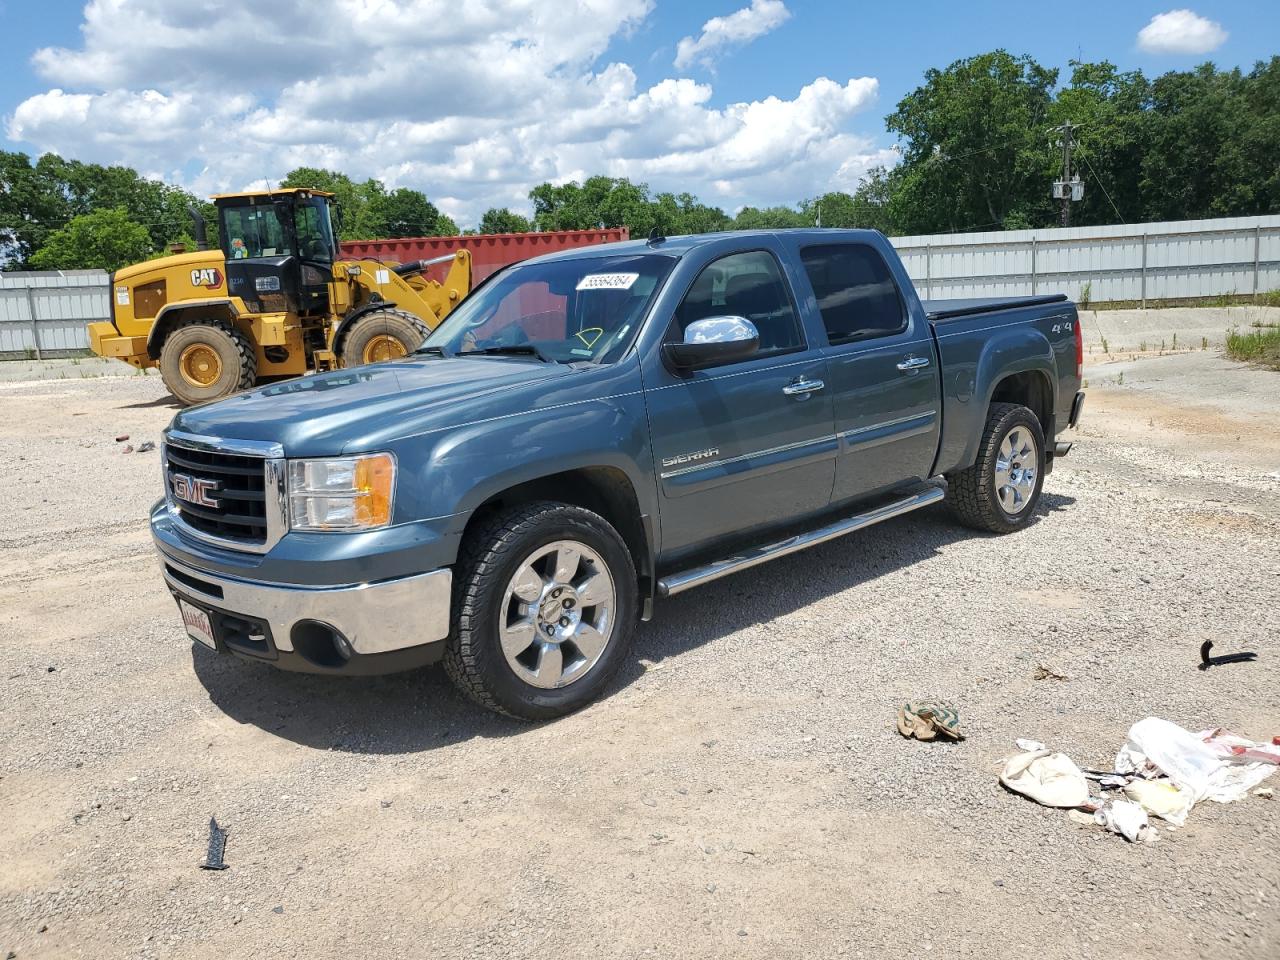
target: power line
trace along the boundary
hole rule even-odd
[[[1087,154],[1082,152],[1080,155],[1088,168],[1093,178],[1107,199],[1121,223],[1127,223],[1114,202],[1111,197],[1105,186],[1092,167]]]

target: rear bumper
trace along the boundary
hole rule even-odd
[[[118,334],[112,322],[100,321],[88,324],[89,341],[92,352],[100,356],[126,360],[133,358],[148,360],[145,336],[123,336]]]
[[[1068,426],[1072,428],[1077,426],[1085,400],[1085,392],[1079,391],[1075,396],[1072,405],[1069,417]]]
[[[450,628],[451,570],[446,568],[418,575],[378,582],[316,588],[260,582],[199,570],[161,553],[162,575],[173,596],[208,613],[218,650],[247,658],[269,661],[282,668],[307,672],[360,674],[381,673],[404,669],[438,660]]]

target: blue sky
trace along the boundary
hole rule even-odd
[[[731,210],[748,203],[792,202],[832,188],[849,189],[869,166],[894,159],[882,119],[929,68],[1000,46],[1066,72],[1069,59],[1107,60],[1154,75],[1206,61],[1245,68],[1280,51],[1280,2],[1259,2],[1075,2],[1065,13],[1047,4],[798,0],[490,0],[242,0],[104,0],[99,4],[0,1],[0,56],[9,68],[0,82],[0,115],[7,148],[127,164],[202,192],[270,181],[300,163],[330,166],[423,190],[465,224],[491,204],[522,208],[530,185],[602,172],[642,179],[658,189],[687,189]]]

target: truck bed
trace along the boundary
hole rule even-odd
[[[1067,296],[1062,294],[1025,297],[972,298],[921,300],[922,306],[929,320],[935,323],[976,314],[1050,304],[1067,301]]]

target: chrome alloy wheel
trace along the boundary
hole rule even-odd
[[[522,563],[507,586],[499,616],[500,642],[505,659],[517,676],[531,685],[546,689],[562,688],[582,678],[598,664],[613,632],[617,598],[614,580],[598,552],[577,541],[560,540],[539,548]]]
[[[998,497],[1006,513],[1012,515],[1019,514],[1027,507],[1035,491],[1039,458],[1036,442],[1030,431],[1025,426],[1016,426],[1004,437],[995,465],[994,474]]]

